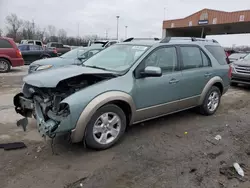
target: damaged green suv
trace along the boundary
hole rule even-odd
[[[35,116],[38,130],[42,136],[54,137],[62,133],[70,133],[72,143],[83,142],[89,147],[95,149],[105,149],[110,147],[120,139],[124,133],[127,126],[137,123],[198,106],[202,114],[211,115],[215,113],[219,106],[221,97],[228,89],[231,75],[231,70],[226,60],[226,55],[222,47],[215,41],[208,41],[204,39],[186,38],[167,38],[160,41],[138,41],[131,39],[125,42],[113,45],[90,58],[81,67],[72,65],[25,76],[22,92],[14,96],[15,111],[25,117],[16,123],[25,127],[28,123],[27,117]]]

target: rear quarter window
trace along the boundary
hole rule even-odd
[[[10,42],[9,41],[4,39],[0,39],[0,48],[13,48]]]
[[[220,65],[224,65],[228,64],[227,59],[227,58],[226,54],[224,50],[221,46],[217,46],[207,45],[205,47],[213,56],[218,62]]]

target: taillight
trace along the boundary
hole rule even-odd
[[[229,65],[228,76],[230,79],[232,76],[232,69],[231,65]]]
[[[57,48],[53,49],[53,53],[57,54],[57,49],[55,49]]]
[[[20,50],[18,50],[20,49],[16,50],[16,54],[18,58],[22,58],[22,54]]]

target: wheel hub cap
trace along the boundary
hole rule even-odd
[[[219,96],[218,92],[214,91],[209,95],[208,102],[208,104],[207,104],[209,111],[210,111],[212,112],[216,110],[219,104]]]
[[[93,130],[93,134],[94,138],[98,143],[103,144],[108,144],[115,140],[119,134],[121,129],[121,121],[120,117],[116,114],[112,112],[107,112],[109,113],[105,113],[98,117],[94,125]]]

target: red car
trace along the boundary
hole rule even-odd
[[[9,72],[12,66],[13,67],[22,66],[24,65],[24,61],[22,57],[22,55],[16,44],[13,39],[10,38],[0,37],[0,73]]]

